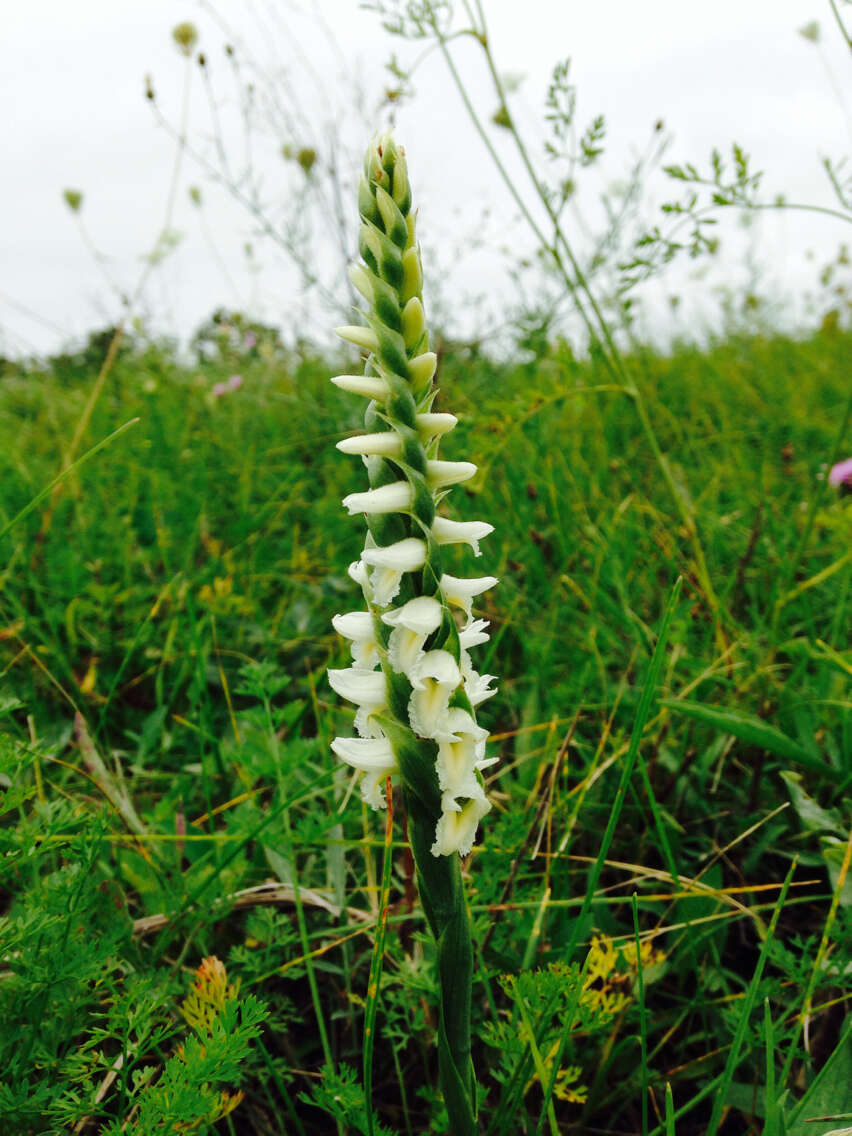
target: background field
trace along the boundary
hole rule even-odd
[[[847,879],[852,771],[849,502],[824,476],[844,445],[851,336],[829,325],[807,338],[744,334],[662,355],[635,347],[630,360],[677,488],[693,510],[713,592],[700,585],[691,542],[640,428],[634,403],[596,362],[577,360],[565,343],[531,342],[509,363],[457,348],[441,358],[439,404],[462,418],[442,455],[476,460],[481,472],[455,502],[456,514],[494,522],[479,562],[459,553],[454,571],[500,577],[479,613],[492,621],[492,639],[478,661],[501,680],[482,717],[493,734],[493,802],[467,871],[480,963],[474,998],[476,1058],[485,1095],[484,1132],[541,1132],[541,1075],[552,1071],[567,1003],[584,1006],[562,1057],[550,1131],[656,1131],[670,1082],[681,1133],[706,1132],[718,1096],[725,1132],[780,1131],[775,1102],[785,1089],[789,1132],[826,1132],[843,1121],[805,1125],[805,1118],[852,1111],[848,1000],[852,945],[852,891]],[[7,1133],[70,1131],[87,1116],[91,1131],[152,1131],[169,1109],[202,1132],[230,1107],[220,1092],[247,1094],[218,1132],[367,1132],[358,1084],[366,990],[381,868],[382,821],[363,807],[327,743],[350,724],[324,673],[345,658],[330,617],[361,605],[345,569],[363,545],[361,520],[346,517],[339,500],[363,485],[359,462],[339,456],[332,443],[359,427],[357,407],[327,380],[356,361],[287,351],[261,334],[258,342],[223,336],[212,359],[187,366],[165,344],[125,341],[81,439],[79,453],[134,418],[139,421],[74,471],[3,536],[0,642],[3,721],[0,1128]],[[434,1089],[431,955],[398,822],[374,1077],[377,1117],[395,1133],[444,1132]],[[104,357],[106,339],[43,367],[7,364],[0,379],[0,528],[60,472]],[[679,575],[683,581],[641,746],[606,863],[581,924],[576,921],[611,810],[666,602]],[[218,955],[241,993],[199,1054],[179,1007],[202,956]],[[592,969],[578,982],[576,969],[595,935]],[[212,388],[238,372],[243,385],[218,397]],[[632,896],[645,946],[637,967]],[[792,868],[783,906],[772,912]]]

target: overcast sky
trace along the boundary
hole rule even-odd
[[[244,78],[252,72],[258,95],[251,159],[273,227],[304,186],[300,169],[280,157],[281,145],[313,145],[326,163],[332,142],[353,153],[362,149],[370,130],[386,123],[374,115],[389,80],[383,66],[393,50],[403,62],[415,59],[420,47],[387,37],[377,17],[351,0],[291,4],[283,0],[183,0],[30,0],[29,4],[5,5],[0,65],[4,174],[0,188],[0,352],[45,352],[119,317],[120,293],[133,294],[175,195],[169,226],[181,236],[178,245],[148,277],[138,305],[159,331],[185,339],[217,305],[240,307],[291,331],[294,320],[321,339],[324,317],[306,312],[285,254],[258,231],[258,222],[186,154],[175,176],[176,140],[157,121],[144,95],[146,74],[152,75],[157,107],[175,128],[180,122],[185,66],[169,34],[181,19],[196,24],[235,178],[245,169],[245,154],[231,65],[222,48],[233,42]],[[540,120],[549,73],[555,61],[570,55],[581,123],[602,112],[609,128],[607,157],[585,191],[591,203],[646,145],[659,118],[672,140],[666,160],[705,163],[711,148],[739,141],[765,175],[766,196],[832,205],[820,158],[850,152],[849,53],[844,49],[828,4],[811,0],[717,0],[712,6],[675,0],[522,0],[484,0],[500,71],[522,78],[511,107],[537,154],[544,137]],[[462,311],[470,294],[492,292],[490,309],[512,298],[499,245],[521,238],[516,209],[498,181],[438,55],[427,58],[415,75],[416,97],[398,110],[396,132],[406,148],[420,205],[420,231],[448,310]],[[801,297],[848,234],[843,222],[793,212],[765,215],[758,232],[733,242],[724,273],[741,286],[748,272],[741,259],[749,252],[778,296]],[[188,140],[216,164],[208,95],[199,70],[193,65],[189,97]],[[457,41],[457,61],[486,123],[497,107],[475,43]],[[650,295],[685,289],[691,296],[690,318],[714,319],[709,285],[683,269]],[[83,233],[61,197],[65,188],[83,191]],[[509,138],[489,124],[495,143],[513,170]],[[483,248],[470,252],[470,238],[484,208]],[[815,19],[821,27],[818,44],[800,35],[800,29]],[[189,199],[191,185],[202,191],[201,209]],[[334,272],[334,254],[327,252],[321,268]],[[364,96],[360,112],[352,107],[358,88]],[[315,8],[326,28],[307,15]]]

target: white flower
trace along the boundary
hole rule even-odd
[[[349,494],[342,503],[351,516],[359,513],[374,514],[382,514],[408,511],[411,507],[413,499],[413,487],[406,481],[399,481],[363,492]]]
[[[465,543],[470,545],[476,557],[480,555],[479,541],[494,531],[494,526],[486,522],[476,521],[459,522],[440,516],[436,516],[432,526],[432,532],[438,544]]]
[[[336,738],[331,744],[332,751],[344,762],[362,773],[361,790],[363,799],[375,809],[387,807],[383,793],[386,778],[399,772],[399,768],[390,743],[384,736],[376,738]]]
[[[459,632],[460,652],[460,668],[464,682],[464,690],[472,706],[476,706],[497,693],[496,688],[491,688],[490,683],[497,680],[494,675],[480,674],[474,669],[468,648],[476,646],[488,640],[489,636],[484,629],[490,624],[484,620],[473,620]]]
[[[490,637],[485,630],[490,625],[488,621],[482,619],[473,620],[463,629],[459,633],[460,646],[464,651],[488,641]]]
[[[343,390],[369,398],[376,401],[382,402],[386,401],[390,393],[390,389],[385,379],[379,376],[357,375],[339,375],[331,378],[331,382]]]
[[[400,589],[403,573],[413,571],[423,567],[426,556],[426,544],[423,540],[411,537],[387,546],[366,548],[362,554],[362,560],[373,568],[370,579],[374,602],[379,606],[386,606],[396,595]]]
[[[443,574],[440,583],[440,588],[448,602],[460,607],[465,611],[468,621],[472,619],[472,599],[481,594],[495,585],[499,582],[497,578],[488,576],[479,578],[467,579],[458,578],[448,574]]]
[[[435,738],[451,736],[451,732],[446,728],[445,720],[450,697],[462,680],[458,664],[447,650],[433,650],[424,653],[418,663],[413,667],[408,676],[413,688],[408,707],[410,724],[415,733],[424,738]]]
[[[423,439],[428,439],[444,435],[453,429],[459,420],[455,415],[448,413],[424,412],[416,415],[416,423],[418,431]]]
[[[336,334],[341,338],[355,345],[366,352],[377,354],[379,345],[376,333],[371,329],[362,325],[346,325],[335,329]]]
[[[426,352],[407,361],[408,365],[409,376],[415,388],[419,389],[428,385],[434,376],[437,366],[437,355],[433,352]]]
[[[332,625],[339,634],[350,641],[353,664],[356,669],[371,670],[380,662],[372,613],[360,611],[334,615]]]
[[[379,433],[365,434],[344,439],[336,443],[336,448],[343,453],[351,455],[376,456],[399,456],[402,451],[402,438],[395,430],[390,430]]]
[[[477,724],[469,712],[455,707],[448,710],[444,722],[451,736],[439,740],[436,766],[440,788],[445,798],[471,798],[477,795],[481,788],[476,776],[476,771],[485,759],[485,743],[489,733]]]
[[[380,736],[380,732],[375,724],[369,721],[372,716],[387,709],[387,690],[385,676],[381,671],[367,671],[355,668],[328,671],[329,684],[340,696],[356,704],[358,708],[355,718],[355,729],[362,737],[369,738]]]
[[[469,462],[459,461],[428,460],[426,464],[427,480],[431,488],[440,489],[466,481],[473,477],[477,471],[476,465]]]
[[[422,647],[428,637],[440,626],[443,616],[442,604],[433,597],[419,596],[409,601],[401,607],[383,614],[382,621],[393,629],[388,641],[388,661],[394,672],[407,675],[423,655]]]
[[[496,680],[496,676],[488,674],[480,674],[471,667],[464,674],[464,690],[472,706],[477,706],[497,693],[497,689],[489,685]]]
[[[443,812],[437,823],[435,838],[431,851],[434,856],[449,855],[456,851],[463,856],[467,855],[472,847],[479,821],[492,807],[480,789],[480,794],[470,799],[464,806],[459,806],[452,798],[442,801]]]

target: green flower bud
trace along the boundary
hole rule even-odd
[[[408,239],[408,228],[404,217],[393,198],[379,185],[376,189],[376,203],[380,212],[385,232],[392,241],[402,249],[406,247]]]
[[[421,295],[423,282],[421,262],[419,250],[415,247],[409,247],[403,254],[402,259],[403,281],[401,291],[401,298],[404,304],[410,299]]]

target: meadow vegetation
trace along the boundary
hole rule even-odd
[[[678,510],[635,408],[596,353],[578,358],[563,339],[540,337],[501,362],[471,348],[442,353],[437,408],[451,407],[461,420],[442,454],[475,458],[481,472],[456,494],[497,526],[479,562],[456,549],[448,570],[501,578],[479,610],[493,628],[479,665],[502,676],[485,715],[500,763],[488,772],[493,808],[466,870],[477,952],[473,1018],[483,1131],[495,1136],[576,1131],[828,1133],[852,1111],[852,959],[850,631],[850,500],[824,479],[848,428],[849,332],[830,325],[808,337],[732,334],[703,349],[681,345],[664,354],[634,346],[627,359],[685,512]],[[0,846],[0,1132],[444,1133],[432,1048],[435,973],[399,814],[394,827],[385,966],[378,995],[373,1082],[375,1117],[366,1115],[359,1071],[385,839],[381,819],[361,805],[328,741],[351,728],[324,672],[347,663],[330,617],[358,605],[346,567],[360,553],[363,527],[339,503],[362,479],[333,443],[360,427],[357,406],[327,381],[354,359],[283,347],[270,330],[220,319],[193,362],[158,341],[124,340],[76,454],[135,421],[15,520],[60,472],[104,357],[105,340],[45,364],[6,363],[0,381],[2,577],[0,587]],[[701,547],[710,591],[695,565]]]

